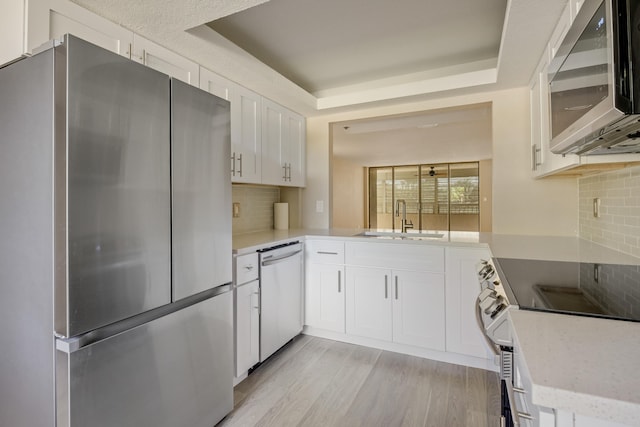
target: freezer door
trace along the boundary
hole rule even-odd
[[[171,79],[172,179],[172,247],[173,301],[178,300],[213,287],[232,282],[231,207],[231,187],[229,166],[230,150],[230,125],[229,102],[175,79]]]
[[[233,409],[233,387],[232,292],[226,292],[143,325],[71,352],[63,352],[60,340],[56,351],[57,405],[57,427],[79,427],[83,426],[102,427],[174,427],[178,426],[212,427]]]
[[[170,302],[170,180],[169,77],[72,36],[67,36],[65,43],[57,48],[57,93],[65,81],[67,85],[66,106],[64,92],[56,100],[56,237],[58,244],[68,241],[68,248],[56,247],[56,332],[64,337],[74,336]],[[65,118],[68,125],[68,135],[64,136]]]

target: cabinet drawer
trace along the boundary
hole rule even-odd
[[[345,262],[349,265],[367,266],[384,268],[414,270],[419,271],[444,272],[444,247],[416,244],[397,244],[381,243],[347,242],[345,245]]]
[[[253,253],[244,255],[235,257],[235,284],[240,285],[247,282],[258,279],[259,273],[259,264],[258,253]]]
[[[336,264],[344,264],[345,257],[344,256],[344,241],[328,240],[307,240],[305,244],[306,262]]]

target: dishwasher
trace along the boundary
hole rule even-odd
[[[260,362],[262,362],[302,331],[302,279],[303,247],[301,242],[294,242],[267,248],[259,251],[260,279]]]

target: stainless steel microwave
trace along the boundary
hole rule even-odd
[[[552,152],[561,154],[572,153],[584,155],[593,154],[640,153],[640,0],[585,0],[585,1],[549,66],[550,146]]]

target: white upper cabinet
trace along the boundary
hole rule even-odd
[[[261,133],[262,129],[261,116],[261,96],[206,69],[200,68],[200,88],[229,101],[231,105],[231,181],[238,183],[261,183]]]
[[[263,184],[300,187],[305,186],[305,143],[306,125],[303,117],[263,97],[262,102],[262,180]]]
[[[133,40],[132,59],[156,70],[187,83],[195,86],[199,86],[199,65],[155,43],[134,33]]]
[[[531,140],[531,168],[533,177],[538,178],[576,166],[580,164],[580,156],[573,154],[561,155],[550,152],[550,143],[549,105],[548,78],[547,74],[548,64],[548,57],[545,53],[542,58],[529,85],[530,93]]]
[[[60,39],[64,34],[69,33],[109,50],[130,58],[130,51],[134,33],[75,4],[65,0],[31,0],[25,1],[8,0],[4,5],[2,17],[0,19],[0,32],[3,42],[0,48],[0,64],[12,61],[26,54],[30,54],[41,45],[52,39]]]
[[[531,143],[531,177],[538,178],[561,174],[577,175],[584,171],[602,168],[605,164],[616,163],[623,163],[640,161],[640,154],[626,154],[581,156],[574,154],[556,154],[551,152],[550,147],[551,135],[550,130],[549,91],[548,72],[550,63],[560,46],[584,0],[570,0],[563,12],[542,56],[529,84],[530,98]]]

